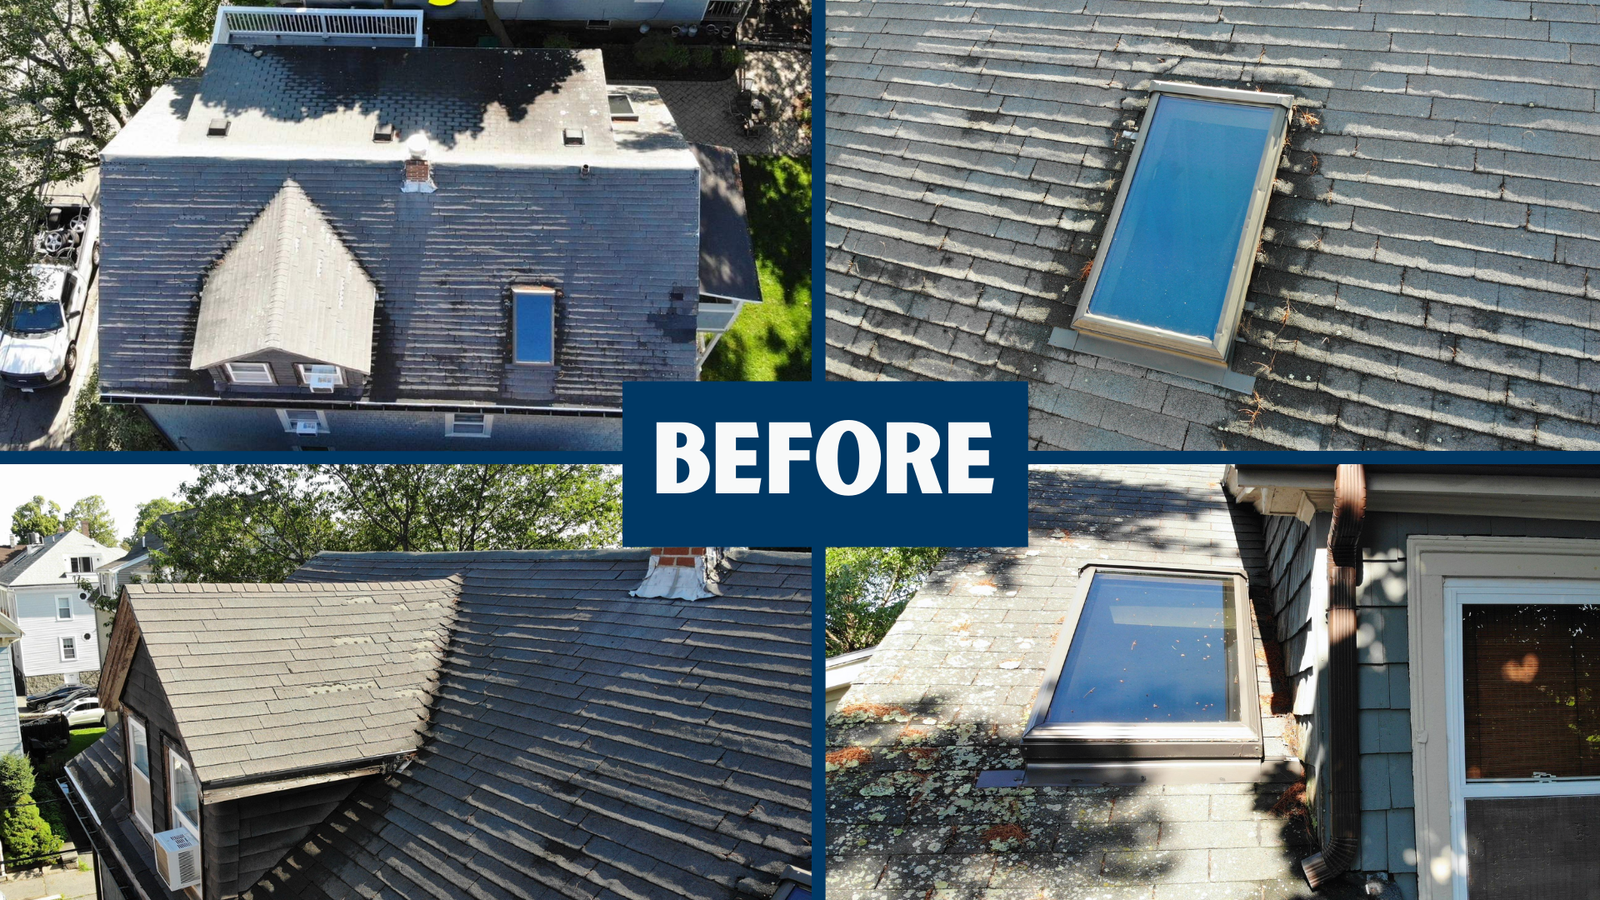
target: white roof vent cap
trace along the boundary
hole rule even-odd
[[[406,146],[411,159],[421,160],[427,158],[430,144],[427,135],[423,133],[416,133],[406,140]]]

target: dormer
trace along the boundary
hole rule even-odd
[[[359,396],[371,370],[373,322],[379,293],[364,268],[336,233],[328,220],[297,182],[290,178],[210,272],[203,287],[190,368],[209,372],[219,392],[233,394]]]

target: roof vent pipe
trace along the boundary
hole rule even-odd
[[[428,160],[430,145],[426,133],[418,133],[411,136],[405,143],[408,155],[404,168],[404,178],[401,191],[408,193],[430,193],[435,191],[436,187],[431,176],[431,164]]]
[[[34,545],[38,545],[42,544],[42,535],[38,532],[33,532],[30,537],[30,544]]]
[[[1301,864],[1309,884],[1314,890],[1352,868],[1360,848],[1359,730],[1357,681],[1356,604],[1362,573],[1360,542],[1367,497],[1363,465],[1338,465],[1335,476],[1335,493],[1328,540],[1329,558],[1329,666],[1330,710],[1329,821],[1322,851],[1304,859]]]
[[[721,595],[714,582],[717,548],[691,547],[652,547],[647,573],[638,588],[630,592],[630,596],[642,598],[657,598],[695,600]]]

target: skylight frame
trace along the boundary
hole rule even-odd
[[[1089,273],[1070,326],[1076,331],[1195,358],[1211,364],[1226,365],[1241,316],[1255,255],[1287,133],[1289,115],[1296,99],[1291,95],[1157,81],[1152,83],[1150,100]],[[1146,139],[1163,97],[1167,96],[1278,109],[1258,170],[1245,222],[1235,254],[1222,309],[1210,340],[1090,312],[1090,306],[1145,147]]]
[[[1262,728],[1256,679],[1256,646],[1246,578],[1239,569],[1164,566],[1158,563],[1127,564],[1105,563],[1088,565],[1081,569],[1074,596],[1057,639],[1022,740],[1026,762],[1113,761],[1133,762],[1144,759],[1259,760],[1263,758]],[[1235,722],[1199,723],[1049,723],[1048,714],[1095,577],[1099,574],[1128,576],[1179,577],[1231,582],[1237,618],[1238,647],[1236,664],[1239,681],[1240,719]]]

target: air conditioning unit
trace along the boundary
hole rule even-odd
[[[313,393],[332,393],[337,385],[336,375],[330,374],[315,373],[310,375],[307,380],[309,387]]]
[[[199,884],[201,879],[201,849],[199,841],[185,829],[179,828],[155,834],[155,853],[158,872],[169,890],[176,891]]]
[[[318,434],[320,430],[318,421],[314,419],[300,419],[295,421],[295,433],[298,435],[314,435]]]

